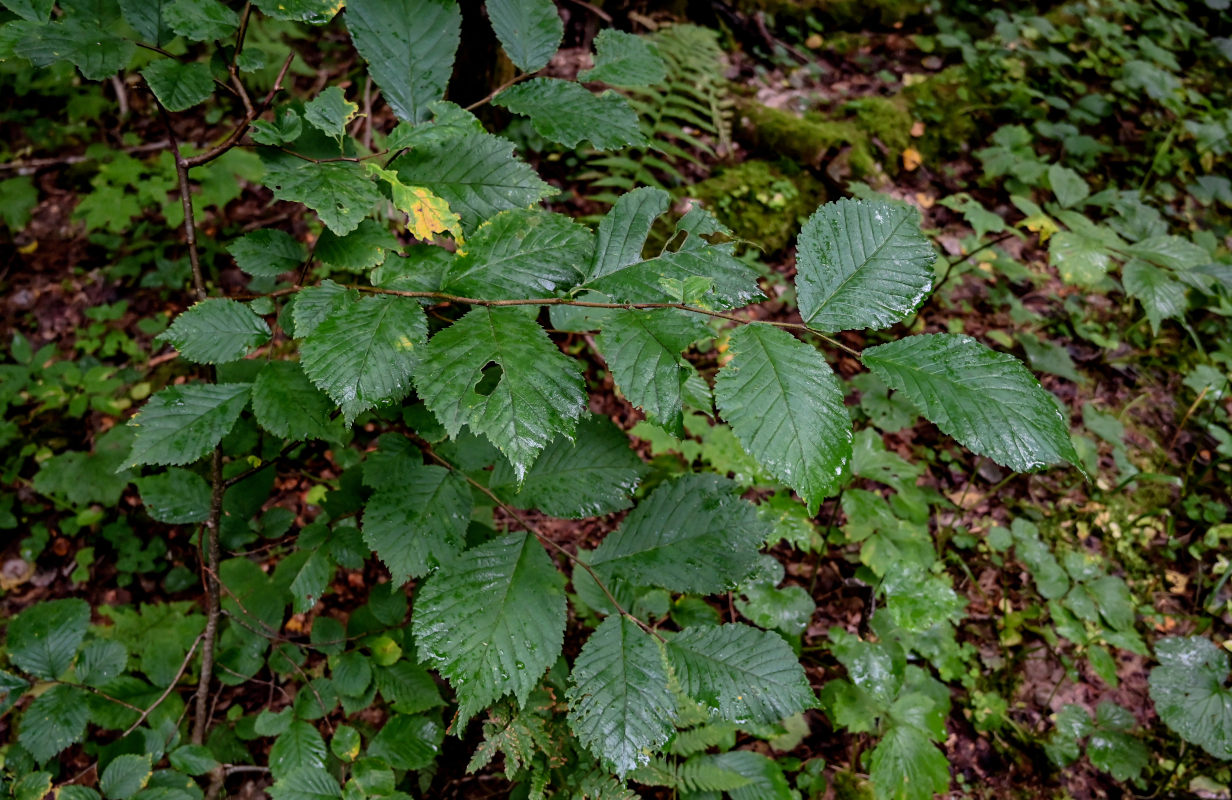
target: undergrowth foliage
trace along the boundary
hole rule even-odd
[[[837,727],[876,737],[864,764],[879,798],[927,798],[950,787],[943,742],[950,690],[918,661],[923,655],[948,682],[961,674],[955,629],[965,606],[938,565],[915,467],[854,426],[830,358],[849,358],[964,448],[1014,471],[1069,465],[1085,472],[1060,404],[1018,359],[961,334],[903,335],[857,351],[844,331],[884,331],[912,318],[934,289],[936,253],[914,209],[886,198],[843,199],[820,206],[799,231],[795,288],[801,322],[761,321],[762,287],[730,232],[700,205],[677,213],[661,185],[640,186],[689,155],[672,142],[722,147],[729,116],[706,73],[718,53],[711,34],[681,27],[646,37],[604,30],[581,83],[540,74],[561,45],[562,21],[548,0],[488,0],[487,16],[517,75],[484,100],[526,119],[544,139],[616,153],[588,165],[610,170],[611,206],[594,229],[542,205],[558,192],[471,112],[444,99],[461,42],[461,12],[453,0],[256,1],[238,13],[215,0],[97,3],[4,0],[17,19],[1,28],[6,52],[46,68],[72,63],[88,81],[136,68],[167,128],[194,294],[157,339],[176,347],[183,378],[155,390],[99,452],[122,485],[135,480],[150,518],[202,529],[204,603],[101,609],[111,624],[97,624],[83,599],[61,599],[34,605],[8,623],[0,711],[22,704],[0,781],[12,797],[194,798],[213,792],[263,737],[275,800],[404,796],[427,791],[444,738],[483,726],[473,770],[501,756],[506,776],[534,796],[631,798],[628,782],[675,789],[684,797],[791,797],[781,766],[753,750],[732,750],[737,731],[788,736],[796,714],[823,706]],[[761,550],[796,533],[837,494],[884,609],[867,639],[835,630],[831,649],[849,675],[816,691],[793,648],[800,633],[780,564]],[[325,25],[337,15],[398,125],[371,133],[354,90],[332,85],[307,98],[284,92],[293,56],[267,61],[244,40],[262,17],[279,24]],[[1150,685],[1161,718],[1181,736],[1219,758],[1232,758],[1226,655],[1204,638],[1163,641]],[[309,245],[284,230],[261,229],[221,242],[196,226],[201,186],[240,143],[256,147],[258,180],[277,198],[310,208],[322,226]],[[732,437],[723,459],[794,491],[759,497],[739,478],[700,472],[654,477],[619,426],[588,408],[587,359],[601,358],[621,394],[644,413],[648,440],[680,447],[687,436]],[[1142,651],[1123,581],[1085,563],[1059,563],[1024,520],[998,538],[1026,559],[1058,613],[1102,616],[1116,645]],[[268,574],[241,551],[261,536],[286,535],[294,522],[263,510],[276,471],[317,444],[332,449],[346,471],[316,499],[322,509]],[[356,569],[375,553],[390,574],[344,622],[316,611],[339,568]],[[216,687],[262,683],[262,671],[303,681],[281,710],[215,712]],[[173,114],[227,99],[242,110],[236,125],[203,151],[176,139]],[[1133,721],[1116,705],[1070,723],[1057,752],[1098,756],[1097,737],[1127,737]],[[543,529],[542,517],[580,520],[628,512],[591,550],[563,546]],[[212,258],[229,258],[252,279],[243,295],[224,296],[211,281]],[[58,772],[56,757],[83,741],[97,760],[96,783]],[[733,592],[746,622],[722,621],[707,600]],[[849,484],[858,477],[894,488],[895,503]],[[562,350],[566,332],[586,333],[596,353]],[[712,383],[688,356],[721,353]],[[295,636],[285,632],[287,610],[310,620]],[[1144,244],[1112,250],[1150,260]],[[269,91],[250,96],[246,84],[260,77]],[[191,704],[176,688],[195,682]],[[1058,232],[1053,250],[1075,246]]]

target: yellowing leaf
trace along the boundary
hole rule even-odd
[[[371,173],[389,184],[393,205],[408,216],[407,225],[408,231],[418,239],[426,241],[433,239],[437,233],[449,232],[460,244],[463,240],[462,227],[459,215],[452,211],[446,201],[425,187],[404,185],[395,171],[369,164],[368,168]]]

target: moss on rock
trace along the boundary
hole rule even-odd
[[[787,246],[803,221],[825,200],[825,190],[821,183],[806,172],[796,170],[795,174],[790,174],[790,164],[783,167],[762,160],[749,160],[733,167],[727,168],[710,178],[689,188],[687,194],[700,201],[738,236],[761,245],[767,253],[779,251]]]
[[[954,66],[927,77],[917,76],[918,80],[909,80],[901,94],[912,116],[924,123],[924,134],[915,146],[924,156],[926,161],[934,161],[957,152],[962,145],[977,138],[977,119],[968,111],[974,103],[965,67]]]

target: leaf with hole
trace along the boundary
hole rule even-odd
[[[520,481],[540,452],[558,435],[571,435],[586,402],[577,362],[563,355],[533,318],[517,308],[480,307],[474,309],[430,340],[415,378],[420,397],[453,438],[464,425],[493,443],[506,455]]]

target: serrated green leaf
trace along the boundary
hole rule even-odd
[[[94,640],[82,649],[74,669],[79,682],[96,687],[104,686],[123,672],[128,665],[128,654],[124,645],[119,642],[108,640]]]
[[[666,645],[668,657],[684,691],[695,700],[717,711],[721,717],[731,722],[773,724],[792,714],[813,707],[815,698],[803,669],[790,646],[777,634],[734,623],[725,625],[689,628],[669,640]]]
[[[127,800],[146,787],[152,773],[152,755],[122,754],[114,758],[102,772],[99,783],[99,787],[103,795],[110,800]]]
[[[1047,175],[1050,187],[1062,207],[1069,208],[1080,203],[1090,195],[1090,188],[1086,181],[1074,170],[1054,163],[1048,169]]]
[[[240,269],[256,277],[277,277],[281,274],[299,269],[306,257],[306,252],[302,244],[286,232],[270,229],[261,229],[240,237],[228,247],[228,252],[232,255]]]
[[[215,41],[233,36],[239,23],[238,14],[217,0],[175,0],[164,8],[165,21],[175,33],[183,36],[190,41]]]
[[[487,0],[486,5],[489,20],[497,37],[510,60],[523,72],[532,73],[542,69],[556,52],[561,43],[564,27],[555,3],[550,0]]]
[[[1096,712],[1096,726],[1087,744],[1087,754],[1093,766],[1111,774],[1114,779],[1120,781],[1136,780],[1149,762],[1150,755],[1145,744],[1129,732],[1136,724],[1133,713],[1112,701],[1104,700],[1099,705]]]
[[[459,728],[473,715],[506,694],[514,694],[521,704],[561,652],[566,610],[563,579],[537,540],[526,533],[509,533],[468,551],[433,574],[420,589],[414,608],[412,625],[420,659],[434,668],[454,687],[459,702]]]
[[[137,479],[136,483],[147,512],[152,518],[161,522],[178,525],[205,521],[209,515],[211,491],[205,480],[195,473],[181,468],[172,468],[163,472]]]
[[[654,309],[645,311],[631,310],[616,311],[604,317],[601,331],[596,341],[617,387],[631,403],[645,411],[648,420],[663,427],[677,437],[682,436],[684,386],[695,370],[680,354],[694,342],[708,335],[709,329],[697,314],[669,309]]]
[[[1088,236],[1078,232],[1062,231],[1053,235],[1049,241],[1049,260],[1051,265],[1057,269],[1063,281],[1069,284],[1087,287],[1095,287],[1103,281],[1111,265],[1111,258],[1104,242],[1092,236]]]
[[[555,189],[541,180],[530,166],[514,157],[512,142],[487,133],[469,131],[415,147],[393,162],[404,185],[423,187],[445,200],[453,211],[459,215],[468,236],[482,223],[504,210],[527,207],[554,193]]]
[[[865,350],[861,360],[888,386],[903,393],[923,415],[970,450],[1023,473],[1065,461],[1081,468],[1081,463],[1071,443],[1065,418],[1051,397],[1017,358],[993,351],[968,336],[945,334],[911,336]]]
[[[186,110],[208,99],[213,93],[214,84],[207,65],[199,62],[181,63],[172,59],[164,59],[155,62],[142,70],[141,74],[159,101],[168,111],[177,112]]]
[[[72,663],[89,625],[90,609],[87,603],[78,598],[45,601],[24,610],[9,623],[7,633],[7,651],[9,659],[14,666],[36,677],[51,680],[58,678]]]
[[[44,771],[27,773],[13,781],[11,785],[7,787],[13,800],[43,800],[52,789],[52,773]],[[63,787],[56,794],[56,800],[60,800],[63,791]],[[65,797],[64,800],[73,800],[70,793],[70,797]],[[98,797],[96,792],[93,797]]]
[[[327,754],[326,746],[321,735],[313,725],[302,720],[294,720],[276,739],[269,752],[269,770],[276,779],[280,779],[325,765]]]
[[[369,744],[367,751],[368,756],[382,759],[396,770],[420,770],[431,766],[437,758],[439,747],[445,733],[440,723],[424,716],[396,715],[389,719]]]
[[[632,146],[644,146],[647,141],[639,126],[637,115],[625,97],[611,91],[597,96],[575,82],[552,78],[537,78],[503,90],[492,100],[493,104],[529,118],[536,131],[546,139],[574,148],[585,138],[598,150],[617,150]]]
[[[1157,235],[1138,241],[1126,248],[1126,252],[1136,257],[1175,271],[1185,271],[1212,263],[1210,255],[1204,248],[1190,240],[1174,235]]]
[[[369,65],[369,72],[393,111],[401,119],[413,123],[426,121],[431,103],[442,100],[451,72],[460,37],[461,17],[458,5],[450,0],[350,0],[346,5],[346,23],[356,49]]]
[[[1171,318],[1182,318],[1188,306],[1185,286],[1173,278],[1164,270],[1141,260],[1133,259],[1125,265],[1122,272],[1122,282],[1127,293],[1141,302],[1150,322],[1154,334],[1158,335],[1163,320]]]
[[[343,90],[335,85],[323,90],[317,97],[304,105],[304,119],[323,133],[336,138],[340,138],[345,135],[346,127],[359,111],[358,104],[346,100]]]
[[[533,508],[551,516],[576,519],[599,516],[628,508],[631,504],[629,498],[648,469],[637,454],[631,450],[627,435],[607,418],[589,417],[579,422],[572,441],[566,436],[557,437],[541,454],[527,472],[519,487],[514,470],[503,462],[497,464],[489,480],[489,486],[506,501],[519,508]]]
[[[907,725],[894,725],[883,737],[871,755],[869,764],[875,799],[880,800],[932,800],[936,794],[947,792],[950,782],[949,765],[944,755],[919,728]]]
[[[264,320],[247,306],[234,300],[219,298],[211,298],[197,303],[179,315],[167,330],[155,338],[172,344],[184,358],[196,363],[213,364],[225,363],[243,358],[249,351],[267,341],[270,335],[270,329]]]
[[[254,120],[251,124],[249,130],[250,137],[257,143],[272,146],[277,146],[292,142],[299,138],[303,130],[302,120],[297,111],[289,107],[284,107],[276,112],[275,119],[271,121],[261,120]]]
[[[68,61],[74,64],[86,79],[96,81],[110,77],[126,66],[133,54],[134,46],[132,42],[102,29],[99,25],[71,18],[30,28],[27,35],[18,41],[15,48],[16,54],[29,60],[36,66],[43,67],[59,61]]]
[[[1232,690],[1226,684],[1229,670],[1227,654],[1207,638],[1196,637],[1166,637],[1156,642],[1156,654],[1160,664],[1151,671],[1149,678],[1150,694],[1160,719],[1185,740],[1201,747],[1217,759],[1232,760]]]
[[[344,796],[336,779],[323,767],[311,767],[291,772],[276,780],[269,790],[272,800],[341,800]]]
[[[648,39],[612,28],[604,28],[594,39],[595,56],[593,68],[579,72],[578,81],[600,81],[613,86],[628,87],[647,87],[660,84],[667,78],[667,67],[654,46]]]
[[[45,23],[49,20],[52,9],[54,5],[54,0],[3,0],[0,4],[7,8],[21,18],[32,22]]]
[[[338,432],[330,420],[331,404],[326,396],[311,383],[297,362],[271,361],[262,367],[253,384],[252,407],[255,418],[262,428],[278,436],[289,439],[334,439]]]
[[[516,299],[549,295],[577,284],[592,256],[594,246],[592,233],[566,216],[539,210],[516,209],[502,212],[478,228],[452,263],[446,277],[445,291],[455,294],[492,299]]]
[[[636,585],[661,587],[676,592],[716,593],[729,589],[749,572],[760,546],[773,527],[757,514],[756,507],[736,496],[735,484],[725,478],[708,474],[689,474],[662,484],[638,504],[616,531],[609,533],[591,556],[590,562],[602,577],[621,577]]]
[[[219,763],[209,748],[202,745],[187,744],[179,747],[170,753],[169,760],[173,768],[188,775],[201,775],[209,772],[217,767]]]
[[[592,263],[585,274],[588,281],[612,274],[625,267],[641,262],[647,238],[656,219],[668,210],[671,199],[669,193],[662,189],[651,187],[641,187],[620,196],[599,223],[597,237],[597,245]]]
[[[124,19],[146,42],[163,47],[175,37],[169,25],[169,20],[165,17],[171,0],[119,0],[119,5]]]
[[[796,281],[800,310],[805,323],[819,330],[880,329],[905,320],[922,302],[932,288],[935,255],[932,246],[919,230],[919,214],[913,208],[881,201],[844,199],[821,206],[804,225],[799,236]]]
[[[311,610],[321,598],[328,586],[333,575],[334,563],[324,548],[318,548],[310,553],[296,573],[289,587],[293,613],[304,614]]]
[[[568,716],[570,726],[580,742],[621,776],[649,762],[650,752],[662,746],[673,731],[675,701],[668,688],[668,677],[660,645],[625,615],[616,614],[608,617],[591,635],[574,662],[567,698],[570,706]]]
[[[147,403],[127,424],[137,430],[127,466],[150,465],[181,465],[193,462],[205,455],[230,431],[248,401],[251,388],[249,384],[188,384],[167,388],[153,396]]]
[[[344,236],[339,236],[328,230],[323,231],[318,241],[314,256],[324,265],[357,272],[377,267],[385,261],[388,250],[400,249],[399,239],[382,224],[372,219],[364,219],[355,230]]]
[[[397,486],[377,491],[366,504],[363,519],[363,539],[376,553],[389,570],[395,584],[402,584],[412,577],[422,577],[435,568],[448,562],[463,550],[472,504],[471,491],[464,479],[453,471],[433,465],[415,465],[408,478]]]
[[[302,203],[317,212],[323,223],[337,235],[344,235],[356,229],[360,223],[381,201],[381,196],[376,186],[360,164],[349,162],[316,163],[298,160],[271,164],[263,180],[264,184],[273,190],[276,199]]]
[[[887,611],[897,627],[908,632],[923,632],[944,621],[959,621],[967,604],[956,594],[947,578],[933,574],[919,564],[906,562],[885,573],[881,586],[886,598]]]
[[[292,324],[291,335],[301,339],[310,335],[326,317],[343,305],[348,305],[358,300],[358,294],[328,279],[317,286],[304,288],[294,296],[289,305],[290,317]]]
[[[671,292],[664,285],[673,282],[684,285],[700,279],[711,287],[701,300],[709,308],[731,308],[744,305],[761,296],[754,271],[734,256],[735,242],[712,243],[706,237],[731,234],[711,214],[699,206],[695,206],[678,221],[670,241],[680,242],[677,250],[666,250],[651,259],[628,261],[643,248],[638,238],[644,225],[647,230],[653,219],[650,214],[661,201],[654,193],[639,194],[626,205],[618,202],[608,214],[614,218],[606,238],[603,221],[600,226],[598,250],[585,286],[627,303],[663,302],[681,302],[680,292]]]
[[[852,454],[852,426],[838,382],[824,358],[815,348],[800,341],[785,330],[754,323],[735,330],[730,336],[731,360],[719,370],[715,383],[715,399],[720,411],[747,452],[777,478],[796,490],[812,512],[841,485],[844,470]]]
[[[254,4],[264,13],[276,19],[321,25],[330,21],[338,12],[343,5],[342,0],[254,0]]]
[[[17,740],[39,764],[46,763],[66,748],[82,740],[90,713],[86,693],[69,685],[55,685],[34,699],[22,716]]]
[[[306,375],[341,407],[348,426],[361,412],[379,405],[401,399],[411,392],[411,374],[423,353],[427,330],[426,319],[421,306],[414,299],[387,295],[362,297],[357,303],[337,309],[323,320],[301,345],[301,364]]]
[[[560,352],[537,323],[517,308],[477,307],[430,340],[415,379],[419,395],[452,437],[456,437],[464,424],[496,445],[508,458],[520,481],[543,448],[559,435],[571,435],[586,402],[578,365]],[[499,381],[490,385],[498,370]]]
[[[780,765],[767,756],[748,750],[735,750],[713,756],[712,762],[721,768],[746,778],[747,784],[727,791],[731,800],[795,800],[795,795]]]
[[[4,670],[0,670],[0,715],[4,714],[14,707],[29,685],[27,681]]]

